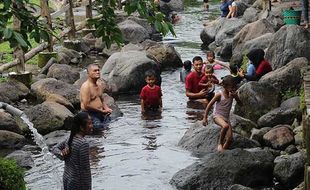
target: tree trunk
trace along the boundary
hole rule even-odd
[[[52,32],[52,22],[50,13],[49,9],[48,0],[42,0],[40,1],[41,9],[41,16],[45,18],[46,18],[48,26],[48,27]],[[49,34],[48,46],[48,50],[51,52],[53,52],[53,43],[52,36],[53,35]]]
[[[67,18],[65,19],[66,23],[66,25],[70,27],[70,31],[68,33],[68,37],[70,40],[74,40],[75,38],[75,34],[76,32],[74,20],[73,9],[73,4],[72,0],[67,0],[67,1],[69,4],[70,7],[67,12],[66,10],[65,17]]]

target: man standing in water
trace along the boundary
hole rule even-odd
[[[103,85],[101,80],[100,79],[100,70],[99,65],[95,64],[90,64],[87,68],[88,80],[83,83],[81,87],[80,92],[81,110],[88,112],[92,120],[93,125],[94,129],[103,129],[107,128],[107,124],[110,120],[110,119],[109,115],[112,113],[112,109],[109,108],[104,101],[103,94]]]

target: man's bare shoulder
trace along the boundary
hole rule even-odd
[[[86,80],[81,86],[80,91],[84,91],[88,89],[89,89],[90,85],[88,80]]]

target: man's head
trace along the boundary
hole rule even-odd
[[[203,65],[203,61],[201,57],[199,56],[195,56],[193,59],[193,66],[196,72],[201,73],[202,65]]]
[[[99,79],[100,77],[100,68],[98,64],[90,64],[89,66],[88,64],[87,71],[88,77],[92,79]]]

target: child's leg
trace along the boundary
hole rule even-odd
[[[227,130],[225,144],[224,142],[223,148],[226,149],[229,147],[232,141],[233,137],[233,133],[231,125],[229,125],[229,129]]]
[[[229,129],[229,125],[230,126],[223,118],[219,117],[215,117],[214,120],[215,123],[221,127],[219,142],[219,145],[218,149],[219,151],[223,151],[225,140],[226,134]]]

